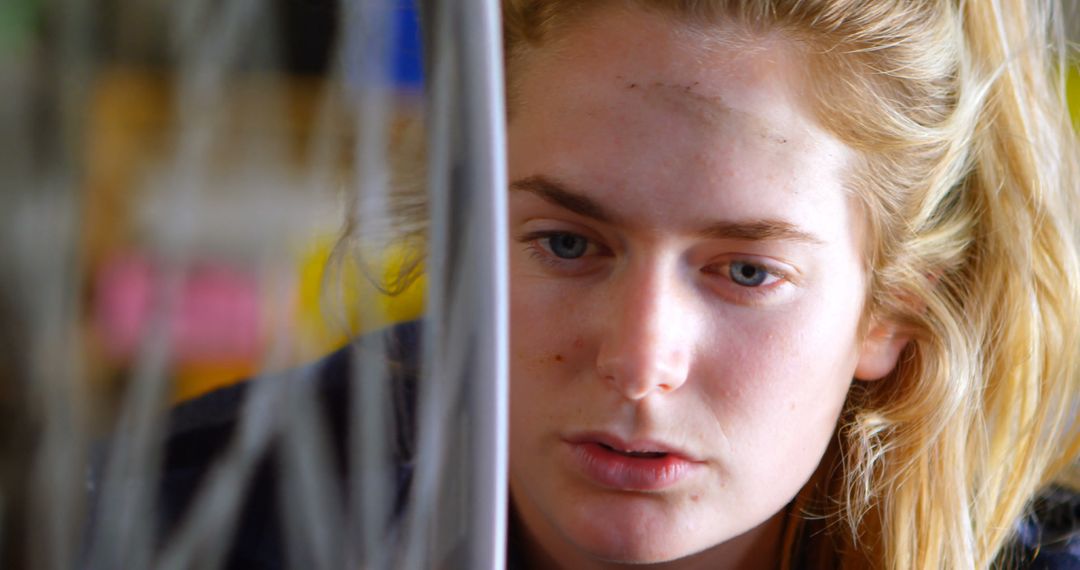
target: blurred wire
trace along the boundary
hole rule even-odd
[[[253,379],[232,440],[206,477],[181,522],[163,539],[157,495],[173,382],[184,351],[178,348],[194,267],[208,257],[225,260],[258,277],[262,325],[257,368],[273,372],[290,366],[301,351],[292,300],[298,286],[295,267],[281,260],[292,238],[312,231],[320,203],[336,209],[342,188],[365,249],[383,253],[401,232],[392,202],[391,144],[404,88],[415,100],[420,73],[398,49],[402,35],[417,34],[413,13],[400,0],[278,0],[275,6],[254,0],[168,2],[159,0],[11,0],[0,8],[0,178],[0,407],[0,565],[6,568],[214,568],[225,562],[247,489],[271,445],[280,453],[287,561],[295,568],[501,566],[505,529],[505,307],[501,67],[495,3],[478,1],[423,10],[424,28],[437,50],[428,50],[430,194],[435,220],[431,232],[432,315],[427,321],[416,476],[405,513],[397,513],[394,443],[397,407],[386,384],[386,346],[373,334],[356,342],[347,456],[349,480],[337,480],[332,444],[308,367]],[[101,264],[108,256],[135,253],[146,258],[148,317],[132,331],[136,350],[118,366],[100,354],[101,335],[92,322]],[[295,74],[324,72],[314,110],[301,133],[293,127]],[[123,306],[137,306],[134,287],[114,293]],[[346,504],[337,493],[341,482],[348,485]],[[305,149],[298,160],[293,146],[299,137]],[[303,46],[306,55],[295,58],[291,46]]]

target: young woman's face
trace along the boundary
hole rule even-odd
[[[718,41],[704,49],[702,36],[655,14],[609,11],[594,15],[521,63],[509,128],[512,333],[510,482],[513,504],[535,555],[548,556],[565,567],[586,568],[598,561],[659,562],[697,555],[682,562],[733,562],[767,530],[816,468],[827,446],[853,376],[881,376],[881,360],[861,343],[858,328],[866,284],[861,258],[861,223],[844,184],[854,153],[816,125],[809,108],[803,59],[792,45],[775,38],[726,47]]]

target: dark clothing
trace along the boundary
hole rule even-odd
[[[236,430],[239,413],[249,386],[245,382],[210,394],[179,407],[172,414],[162,483],[160,513],[166,534],[176,527],[215,458],[222,453]],[[278,569],[286,566],[288,558],[283,550],[281,510],[277,489],[279,476],[276,453],[272,450],[260,465],[248,490],[228,559],[227,568]],[[1055,488],[1037,501],[1032,515],[1024,519],[1019,526],[1015,551],[1026,567],[1036,570],[1080,570],[1080,495]],[[397,463],[398,507],[403,505],[411,476],[411,437],[416,399],[417,367],[420,329],[418,323],[409,323],[385,330],[392,383],[392,394],[398,410],[397,433],[401,435],[394,450]],[[332,436],[339,473],[344,481],[349,379],[351,375],[348,350],[342,350],[313,365],[306,375],[313,381]],[[509,547],[510,567],[520,567],[520,551],[512,538]]]
[[[177,407],[170,416],[169,436],[167,440],[159,509],[161,526],[166,536],[177,527],[213,463],[227,448],[238,427],[238,421],[250,384],[245,382],[219,390]],[[283,550],[284,545],[279,492],[279,452],[272,448],[256,469],[241,511],[226,568],[278,569],[286,567],[288,558]],[[420,332],[418,323],[409,323],[386,330],[386,354],[391,379],[392,399],[400,410],[396,432],[401,435],[393,450],[397,471],[397,505],[400,509],[411,478],[411,432],[416,400],[415,395]],[[342,482],[346,477],[349,387],[352,371],[350,365],[350,350],[345,348],[290,376],[290,380],[314,382],[318,401],[332,439],[335,466]]]
[[[1017,543],[1020,554],[1019,560],[1032,560],[1031,570],[1080,570],[1080,493],[1060,488],[1051,488],[1039,496],[1032,506],[1032,513],[1023,519],[1017,528]]]

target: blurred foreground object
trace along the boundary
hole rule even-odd
[[[11,0],[0,7],[0,172],[0,367],[0,428],[0,568],[214,568],[222,563],[231,527],[255,465],[274,444],[288,451],[282,492],[298,501],[297,528],[285,540],[293,551],[317,553],[306,567],[425,567],[463,555],[476,567],[498,567],[503,540],[505,403],[505,293],[501,271],[503,174],[501,67],[495,2],[467,2],[457,7],[415,6],[404,0],[248,0],[173,2],[154,0]],[[461,334],[435,338],[425,382],[440,381],[438,389],[422,388],[422,446],[432,456],[416,463],[421,494],[401,515],[399,548],[384,545],[389,518],[383,450],[389,437],[382,347],[368,345],[355,377],[350,420],[349,501],[324,499],[339,476],[319,452],[327,437],[301,373],[285,372],[345,345],[358,334],[426,315],[430,334]],[[254,406],[242,414],[243,439],[229,444],[177,533],[159,544],[156,494],[169,405],[249,376]],[[439,240],[404,240],[392,195],[402,172],[437,194],[430,209]],[[410,159],[393,171],[410,131],[440,159],[436,168]],[[420,20],[437,57],[421,64]],[[405,267],[411,271],[408,287],[390,287]],[[346,220],[355,225],[349,242],[338,242]],[[438,79],[425,85],[422,67]]]

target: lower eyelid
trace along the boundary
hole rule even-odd
[[[568,270],[573,264],[582,262],[583,258],[560,258],[539,243],[543,238],[537,238],[525,242],[525,248],[530,257],[540,263],[550,268],[560,270]]]

